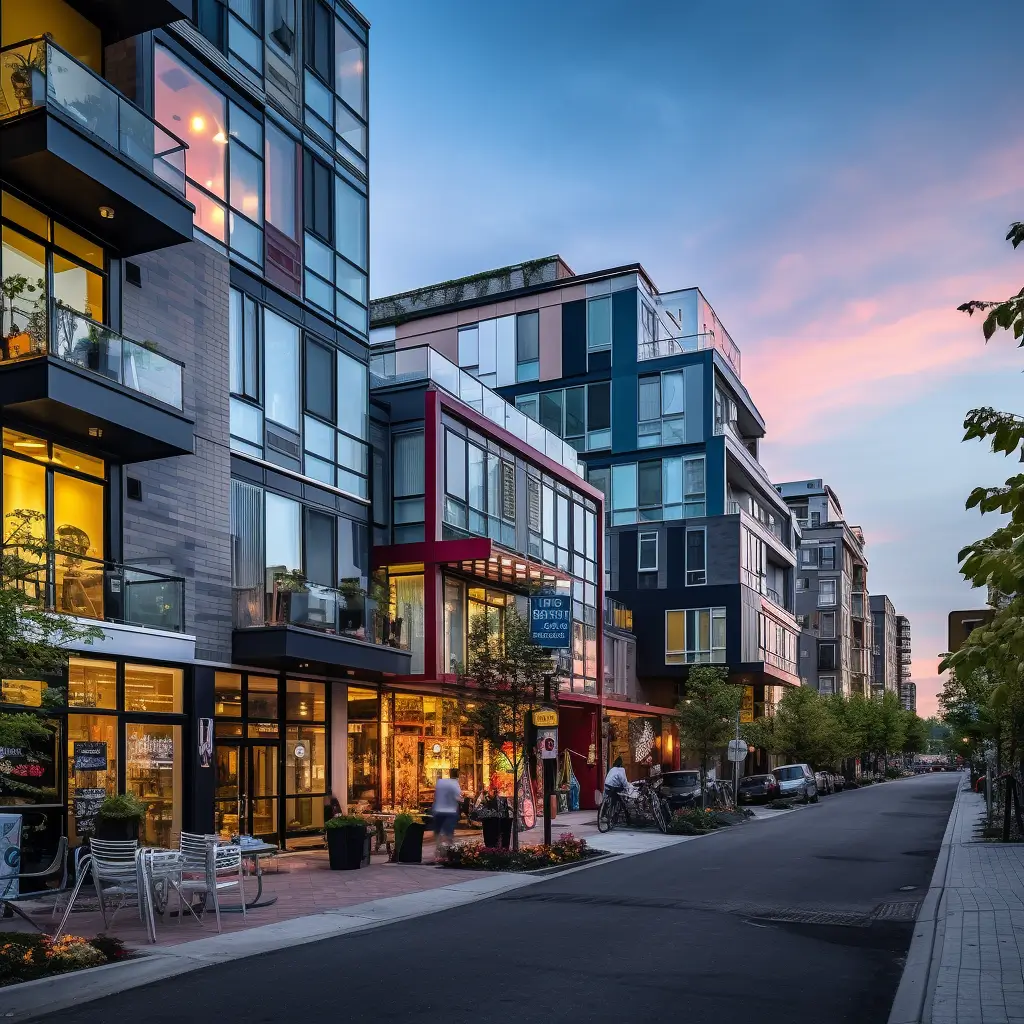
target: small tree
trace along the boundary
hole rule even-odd
[[[468,660],[464,671],[459,673],[460,688],[459,697],[463,714],[495,751],[511,750],[510,761],[513,778],[513,818],[512,849],[519,849],[519,825],[518,812],[521,773],[526,762],[525,739],[526,716],[539,706],[543,693],[544,679],[553,672],[551,652],[532,643],[529,622],[514,606],[509,606],[500,625],[497,616],[485,614],[477,617],[471,625],[468,636]]]
[[[927,751],[929,742],[929,728],[926,722],[913,711],[904,711],[904,738],[902,746],[902,751],[907,754],[919,754]]]
[[[701,665],[691,669],[685,685],[685,697],[677,706],[679,717],[679,733],[681,745],[697,754],[700,759],[702,806],[705,802],[705,789],[711,753],[722,746],[733,736],[742,696],[741,688],[728,682],[728,669],[719,666]]]
[[[883,754],[886,768],[888,768],[888,757],[890,753],[901,750],[905,739],[906,725],[905,713],[899,698],[893,691],[886,691],[881,698],[874,701],[878,708],[878,715],[874,751]]]

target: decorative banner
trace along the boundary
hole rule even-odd
[[[753,686],[743,686],[740,714],[740,719],[741,723],[752,723],[754,720],[754,691]]]
[[[18,897],[19,891],[20,849],[22,818],[21,814],[0,814],[0,897]]]
[[[518,814],[521,830],[529,830],[535,827],[537,819],[535,798],[531,776],[526,765],[524,764],[521,775],[519,790],[519,803]]]
[[[198,746],[199,764],[201,768],[209,768],[212,762],[213,748],[214,723],[212,718],[198,718]]]
[[[103,741],[74,741],[73,748],[73,767],[75,771],[106,771],[108,766],[107,751],[107,743]]]
[[[100,806],[107,796],[107,791],[102,788],[76,788],[74,802],[75,828],[78,836],[94,835],[95,831],[95,820]]]

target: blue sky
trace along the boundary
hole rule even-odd
[[[887,593],[912,622],[919,705],[930,712],[947,611],[979,602],[957,574],[956,550],[989,530],[962,502],[974,484],[1001,482],[1016,467],[958,439],[964,411],[977,403],[1022,411],[1024,359],[1006,336],[984,346],[979,324],[954,311],[968,297],[1004,297],[1023,283],[1024,259],[1002,240],[1010,221],[1024,218],[1024,93],[1016,49],[1024,31],[1024,4],[1009,0],[971,5],[936,2],[614,3],[609,0],[501,3],[431,0],[363,0],[359,6],[371,22],[371,287],[377,296],[557,251],[579,272],[639,260],[662,289],[699,285],[743,351],[744,379],[769,426],[761,457],[776,480],[822,476],[837,490],[849,518],[867,531],[870,591]]]

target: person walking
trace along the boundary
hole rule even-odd
[[[441,855],[443,847],[452,844],[462,799],[462,793],[458,781],[459,769],[451,768],[448,778],[440,777],[436,783],[432,814],[432,823],[435,836],[435,861]]]

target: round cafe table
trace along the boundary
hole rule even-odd
[[[243,904],[246,911],[270,906],[277,902],[278,897],[274,896],[264,900],[262,899],[263,889],[263,873],[261,863],[263,858],[276,855],[280,852],[276,846],[266,843],[241,845],[241,853],[243,860],[251,859],[253,866],[252,875],[257,879],[257,890],[251,901],[246,901],[244,891],[242,893],[242,902],[235,904],[221,904],[221,912],[242,912]]]

